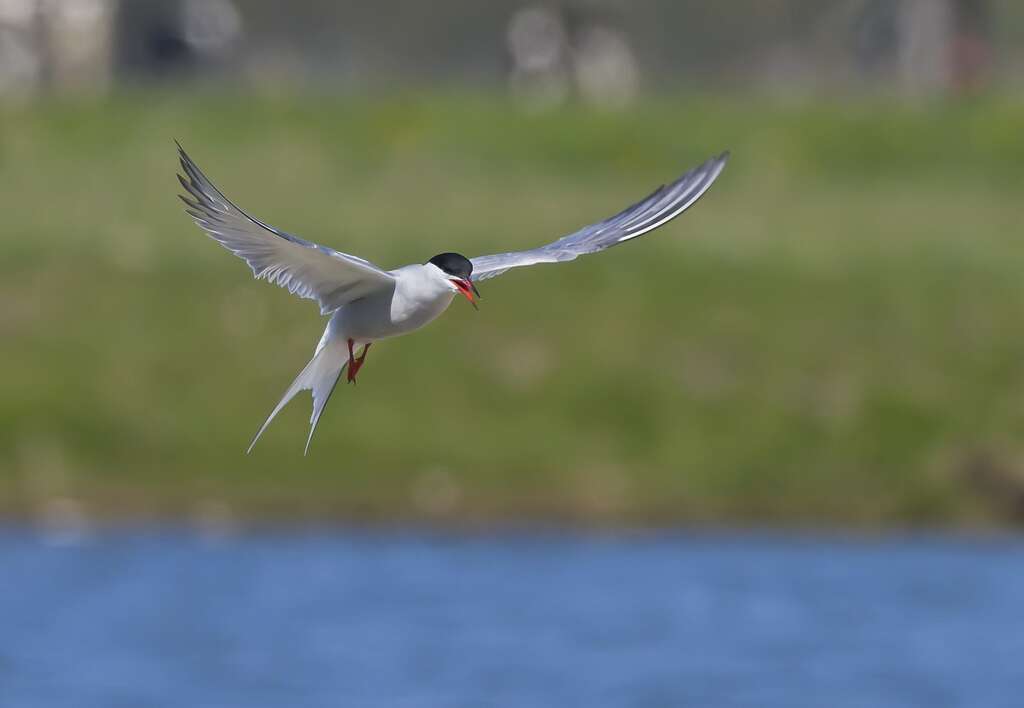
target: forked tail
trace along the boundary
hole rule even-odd
[[[313,409],[310,421],[311,426],[304,453],[308,454],[309,446],[320,417],[334,389],[338,379],[348,362],[348,351],[337,342],[332,341],[319,348],[314,356],[289,387],[254,437],[246,452],[248,455],[260,437],[281,409],[298,393],[304,390],[312,390]]]

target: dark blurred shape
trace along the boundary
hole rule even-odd
[[[200,69],[209,70],[223,65],[237,46],[242,32],[241,14],[231,0],[165,0],[161,2],[148,2],[144,0],[122,0],[118,20],[117,43],[117,71],[123,77],[136,80],[171,78],[184,78]]]
[[[956,32],[953,41],[952,77],[954,86],[959,91],[972,91],[979,88],[985,83],[991,63],[991,23],[992,9],[988,0],[956,0]]]
[[[122,76],[159,76],[182,72],[192,67],[192,54],[184,39],[175,4],[152,2],[124,2],[118,20],[118,39],[117,62]]]
[[[868,0],[862,6],[853,23],[853,51],[858,70],[869,75],[878,76],[890,70],[897,54],[900,42],[899,13],[899,5],[889,0]]]

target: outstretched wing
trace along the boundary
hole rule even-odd
[[[669,222],[695,203],[708,189],[722,171],[730,154],[726,152],[685,173],[671,184],[661,187],[646,198],[608,219],[585,227],[550,244],[531,250],[482,256],[471,259],[473,265],[472,280],[483,280],[497,276],[511,268],[543,263],[570,261],[581,255],[597,252],[641,236]]]
[[[178,144],[180,162],[185,175],[177,177],[189,196],[178,195],[187,206],[186,210],[199,226],[224,247],[247,262],[256,278],[274,283],[301,297],[318,301],[322,314],[327,314],[352,301],[376,291],[393,286],[395,281],[392,275],[366,260],[307,241],[277,229],[253,217],[235,205],[219,191]]]

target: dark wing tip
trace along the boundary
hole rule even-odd
[[[216,189],[205,176],[191,157],[186,152],[178,140],[174,140],[178,150],[179,161],[182,168],[191,182],[196,186],[201,188],[202,182],[210,183],[210,186]]]
[[[172,139],[177,149],[179,158],[183,165],[187,162],[192,162],[190,157],[189,157],[181,144],[177,139]]]
[[[190,178],[194,178],[193,170],[197,170],[196,164],[186,152],[179,142],[175,140],[178,152],[179,161],[183,169]]]

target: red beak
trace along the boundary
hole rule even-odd
[[[471,280],[457,279],[451,279],[461,294],[478,310],[476,300],[481,298],[479,292]]]

